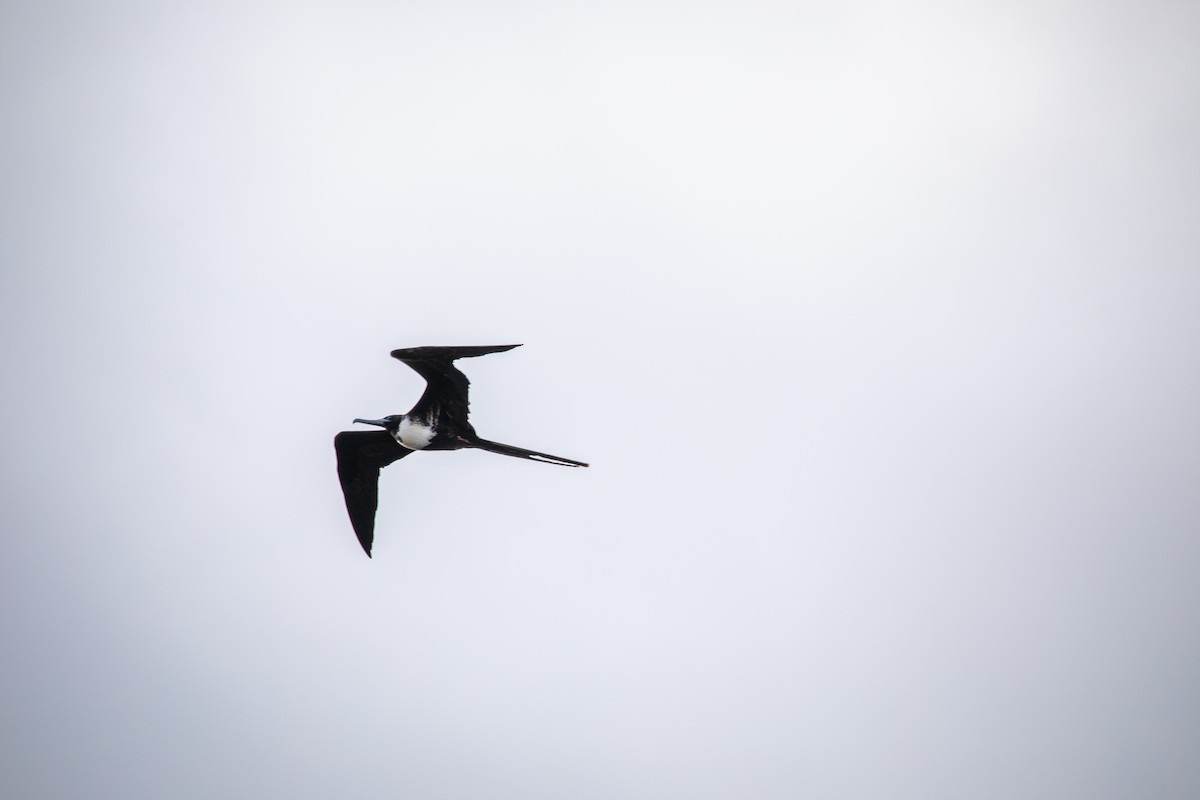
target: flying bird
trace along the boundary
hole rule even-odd
[[[367,555],[371,556],[378,499],[378,478],[382,468],[418,450],[450,450],[473,448],[515,457],[572,467],[588,467],[586,463],[487,440],[478,436],[468,420],[468,378],[452,364],[457,359],[507,351],[519,346],[515,345],[446,347],[434,346],[392,350],[391,356],[408,365],[425,379],[427,387],[415,406],[407,414],[394,414],[378,419],[355,419],[354,422],[377,426],[383,429],[378,431],[342,431],[334,439],[339,477],[348,513],[358,539]]]

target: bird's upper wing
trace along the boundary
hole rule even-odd
[[[336,435],[334,441],[338,464],[338,473],[348,513],[356,534],[365,552],[370,556],[373,539],[374,524],[378,501],[378,481],[380,469],[413,452],[400,445],[387,430],[345,431]]]
[[[459,425],[466,426],[469,412],[469,379],[453,365],[453,361],[459,358],[480,356],[510,350],[521,345],[494,346],[436,346],[409,348],[393,350],[390,355],[408,365],[426,380],[427,388],[410,413],[416,415],[421,415],[435,404],[439,407],[440,413]]]

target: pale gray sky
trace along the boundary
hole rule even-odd
[[[0,318],[4,380],[0,584],[0,796],[16,798],[683,798],[932,799],[1193,798],[1200,795],[1200,370],[1200,10],[1186,2],[796,3],[239,3],[9,3],[0,10]],[[331,438],[354,418],[407,411],[423,384],[387,352],[402,345],[511,343],[525,348],[469,361],[475,427],[489,438],[592,462],[591,470],[568,470],[475,452],[420,454],[384,470],[374,561],[363,557],[341,504]]]

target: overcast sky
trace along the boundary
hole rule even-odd
[[[1200,785],[1200,11],[1190,2],[714,2],[708,3],[48,2],[0,7],[0,318],[3,554],[0,563],[0,795],[9,798],[655,798],[954,799],[1197,798]],[[523,348],[464,362],[481,436],[592,463],[577,471],[474,452],[418,454],[383,471],[374,560],[363,556],[342,506],[331,439],[354,419],[407,411],[424,384],[387,352],[407,345],[516,343]]]

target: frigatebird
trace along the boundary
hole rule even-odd
[[[415,406],[407,414],[394,414],[378,419],[355,419],[354,422],[382,427],[381,431],[342,431],[334,439],[340,481],[348,513],[358,539],[367,555],[371,556],[378,497],[378,482],[380,469],[418,450],[450,450],[473,448],[515,457],[572,467],[588,467],[586,463],[487,440],[478,436],[468,420],[468,378],[452,364],[457,359],[507,351],[521,345],[428,347],[394,349],[390,355],[409,366],[425,379],[427,387]]]

